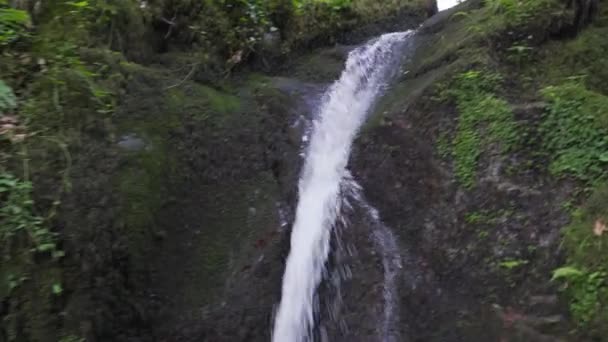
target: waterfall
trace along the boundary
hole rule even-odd
[[[299,183],[299,199],[291,239],[291,247],[284,274],[281,301],[276,315],[272,337],[273,342],[305,342],[311,340],[315,313],[313,307],[315,292],[322,279],[325,265],[329,256],[331,232],[336,221],[340,218],[342,201],[340,187],[348,173],[346,168],[352,143],[368,112],[391,75],[398,67],[400,49],[411,34],[407,32],[385,34],[354,50],[350,53],[341,77],[329,89],[324,96],[313,125],[312,133]]]

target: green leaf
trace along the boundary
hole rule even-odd
[[[564,278],[568,280],[569,279],[574,279],[579,277],[583,275],[585,273],[580,270],[574,267],[569,266],[565,266],[557,269],[553,271],[552,281],[555,280]]]
[[[528,264],[528,261],[526,260],[508,260],[500,263],[500,266],[507,269],[511,270],[518,267]]]
[[[45,252],[54,250],[56,247],[57,246],[53,243],[45,243],[38,246],[37,249],[40,252]]]
[[[62,285],[60,283],[56,283],[52,285],[52,292],[54,295],[58,295],[62,294],[63,290]]]
[[[17,104],[17,100],[11,88],[5,83],[1,80],[0,81],[0,112],[6,110],[15,108]]]
[[[599,160],[602,162],[608,162],[608,152],[606,152],[602,153],[599,157]]]
[[[52,256],[54,259],[58,259],[63,257],[65,256],[65,252],[60,250],[56,251],[55,250],[52,254]]]
[[[81,1],[77,2],[68,2],[68,4],[75,7],[80,8],[88,7],[89,5],[88,1]]]

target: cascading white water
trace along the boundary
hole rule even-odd
[[[313,301],[315,292],[321,280],[330,249],[330,233],[341,212],[340,184],[347,174],[346,168],[353,140],[388,76],[395,66],[397,47],[407,39],[411,32],[386,34],[351,52],[346,62],[345,68],[339,80],[334,83],[326,93],[314,124],[311,139],[299,184],[299,200],[291,238],[291,248],[288,258],[283,283],[281,302],[276,317],[272,337],[273,342],[301,342],[311,340],[314,316]]]

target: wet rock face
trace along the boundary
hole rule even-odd
[[[509,319],[497,314],[490,304],[508,307],[519,315],[516,320],[536,314],[535,309],[526,303],[529,296],[556,293],[547,279],[558,260],[559,230],[567,221],[567,216],[559,209],[568,192],[542,179],[509,179],[501,167],[500,158],[488,160],[478,186],[472,190],[461,189],[455,181],[451,169],[436,156],[433,139],[434,129],[440,124],[435,121],[449,113],[449,108],[434,108],[419,104],[404,112],[393,112],[383,124],[365,133],[359,140],[353,156],[352,167],[356,178],[360,181],[371,204],[377,207],[384,222],[398,235],[401,249],[412,256],[402,271],[400,289],[402,318],[410,326],[407,335],[413,341],[495,340],[511,333]],[[476,213],[491,213],[492,217],[477,222],[470,217]],[[541,341],[543,334],[523,323],[524,328],[531,330],[530,336],[541,336],[528,341]],[[523,264],[508,268],[507,260],[517,260]],[[552,313],[560,313],[560,307],[554,307]],[[407,277],[416,278],[416,282],[407,281]],[[420,98],[422,104],[429,98]]]
[[[534,298],[555,296],[557,289],[549,280],[551,271],[559,265],[560,230],[569,220],[561,206],[571,193],[571,188],[540,172],[512,175],[506,167],[506,157],[492,148],[480,158],[475,187],[466,190],[457,182],[451,162],[440,155],[436,147],[440,131],[452,131],[457,127],[458,115],[455,106],[432,100],[436,94],[430,84],[445,75],[452,60],[447,58],[428,65],[414,64],[411,73],[399,81],[387,95],[354,146],[351,161],[351,168],[355,177],[359,181],[370,204],[378,209],[382,219],[398,236],[401,250],[410,255],[401,275],[400,299],[402,324],[407,324],[404,340],[419,341],[550,341],[566,335],[566,326],[551,322],[563,322],[564,309],[560,303],[537,305]],[[424,56],[433,45],[434,33],[444,28],[441,18],[427,24],[419,41],[431,36],[428,43],[420,42],[418,53]],[[537,104],[517,106],[516,115],[523,115],[529,119],[541,115]]]

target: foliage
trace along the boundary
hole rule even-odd
[[[494,93],[501,81],[501,77],[496,74],[472,70],[461,74],[456,77],[451,88],[447,91],[450,96],[455,99],[460,113],[456,136],[453,142],[453,154],[456,171],[456,176],[463,186],[470,188],[475,184],[475,176],[478,159],[482,152],[482,147],[497,144],[502,152],[507,152],[513,149],[517,142],[516,126],[511,111],[507,102],[495,96]]]
[[[562,267],[554,271],[553,279],[563,281],[566,285],[565,290],[570,302],[570,310],[580,331],[584,331],[591,336],[604,334],[606,331],[604,327],[608,324],[605,308],[608,303],[608,251],[606,247],[608,235],[602,230],[595,229],[598,225],[603,225],[608,219],[608,185],[602,185],[597,188],[583,207],[575,211],[572,222],[565,230],[564,237],[564,243],[568,256],[567,266]]]
[[[470,212],[465,215],[465,221],[470,224],[496,224],[502,218],[506,218],[512,215],[514,213],[509,210],[500,210],[496,211],[484,210],[479,211],[474,211]]]
[[[438,137],[436,142],[436,146],[437,152],[438,153],[440,157],[445,158],[449,156],[451,151],[451,149],[449,137],[447,133],[441,133]]]
[[[26,26],[29,24],[30,20],[28,13],[22,10],[13,9],[8,7],[8,0],[0,0],[0,48],[13,42],[26,35]]]
[[[553,0],[529,0],[525,1],[517,0],[485,0],[485,6],[489,8],[492,13],[510,27],[517,27],[523,24],[526,24],[538,18],[539,14],[555,9],[559,6],[559,1]]]
[[[1,80],[0,81],[0,114],[4,111],[12,109],[16,107],[17,101],[12,89]]]
[[[225,57],[233,57],[239,53],[244,59],[249,53],[257,51],[268,33],[277,34],[281,36],[283,52],[314,42],[330,42],[345,29],[354,28],[359,24],[376,20],[385,16],[393,15],[397,11],[407,7],[413,7],[421,1],[415,0],[390,0],[381,3],[371,0],[209,0],[203,3],[187,1],[173,3],[154,9],[150,9],[154,16],[175,23],[166,33],[180,41],[194,41],[201,45],[206,52],[210,51]],[[187,27],[179,27],[182,21],[191,22]]]
[[[500,267],[505,269],[508,270],[512,270],[520,267],[525,265],[529,263],[530,262],[526,260],[516,259],[511,259],[500,262],[499,265]]]
[[[579,329],[589,329],[593,323],[598,324],[602,324],[604,311],[602,307],[606,304],[608,297],[608,273],[601,271],[590,272],[580,270],[574,267],[568,266],[557,269],[554,272],[553,280],[563,280],[568,285],[565,289],[570,298],[570,310],[577,324]]]
[[[2,196],[2,204],[0,208],[0,244],[5,253],[4,257],[10,257],[11,247],[16,240],[27,241],[27,245],[33,252],[50,252],[57,256],[61,255],[57,249],[55,235],[48,228],[45,224],[43,218],[34,213],[34,203],[32,199],[32,184],[27,181],[20,180],[13,175],[7,172],[0,174],[0,196]]]
[[[545,115],[540,127],[540,131],[543,137],[543,149],[550,155],[551,163],[548,167],[552,173],[558,176],[570,175],[584,181],[596,180],[604,175],[608,159],[608,97],[589,90],[580,82],[573,80],[558,86],[551,86],[543,89],[542,94],[549,103],[549,109]]]
[[[470,35],[490,46],[496,47],[496,43],[505,41],[518,42],[521,47],[526,40],[541,38],[534,35],[543,35],[558,24],[566,21],[564,18],[568,12],[562,0],[485,0],[483,7],[464,12],[457,12],[454,17],[464,17],[467,21],[467,30]],[[510,44],[505,46],[508,48]]]

